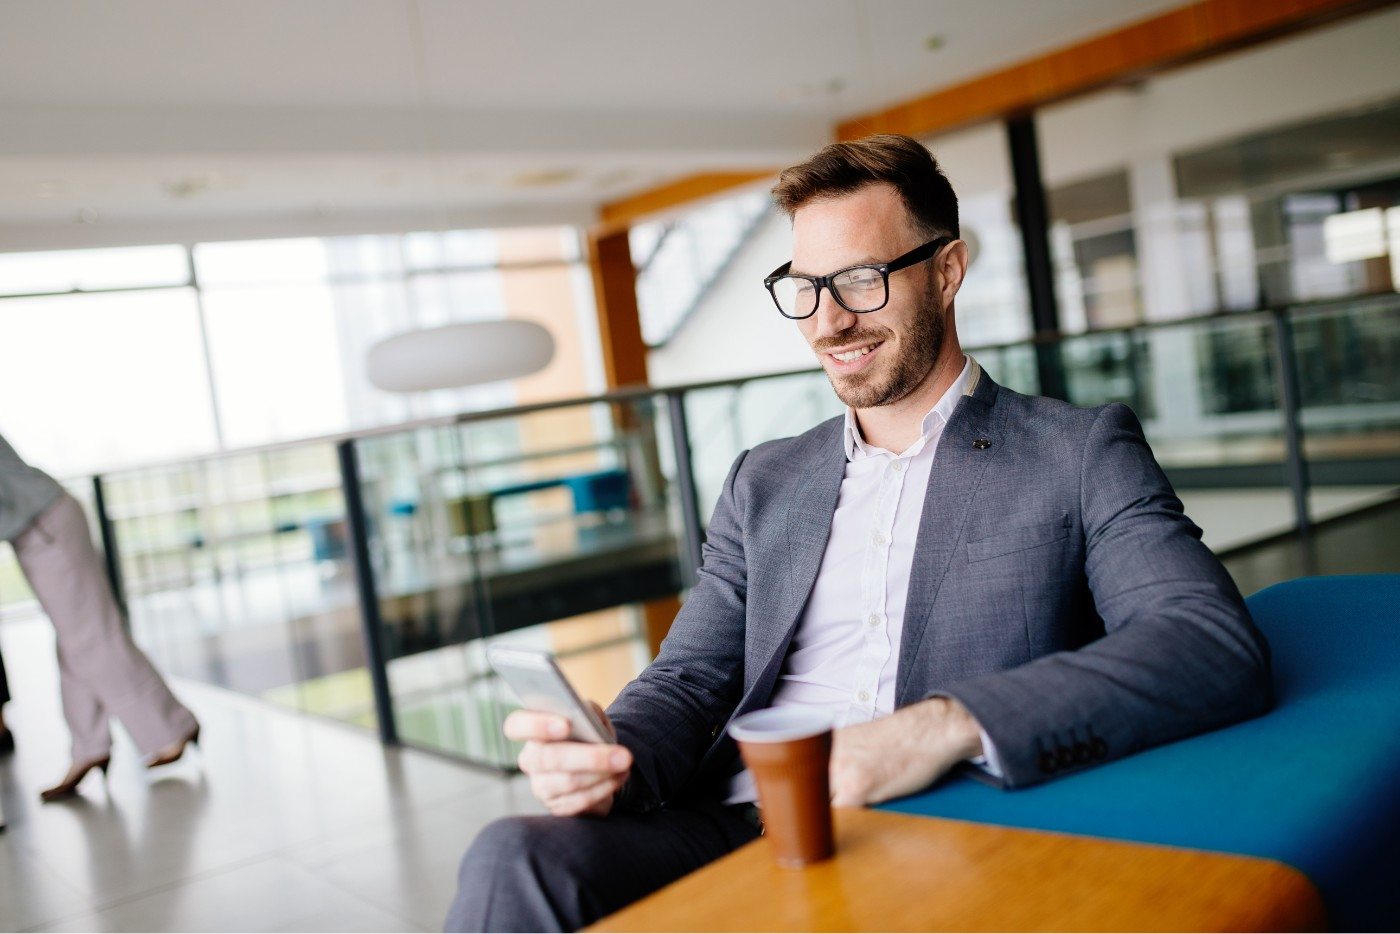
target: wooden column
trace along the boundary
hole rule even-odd
[[[589,237],[589,259],[593,282],[599,335],[606,385],[609,390],[631,385],[648,384],[647,349],[642,336],[636,289],[636,273],[631,256],[627,227],[593,231]],[[680,607],[679,595],[672,595],[643,603],[641,608],[646,636],[651,653],[656,654]],[[614,413],[615,422],[620,430],[633,428],[635,420],[627,406],[617,406]]]
[[[593,282],[599,334],[607,389],[612,390],[628,385],[648,383],[646,347],[642,337],[635,283],[636,274],[632,261],[628,236],[629,230],[625,228],[592,232],[589,237],[589,259]]]

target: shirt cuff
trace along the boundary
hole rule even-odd
[[[994,746],[985,731],[979,728],[983,754],[969,759],[968,761],[997,779],[1004,779],[1004,774],[1001,767],[1000,759]]]

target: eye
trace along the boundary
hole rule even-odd
[[[883,279],[877,269],[863,267],[849,271],[840,277],[840,286],[860,290],[867,290],[880,287]]]

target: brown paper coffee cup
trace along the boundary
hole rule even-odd
[[[797,708],[770,708],[738,717],[728,729],[738,744],[744,762],[756,781],[765,836],[771,841],[776,862],[786,868],[798,868],[830,857],[834,851],[828,772],[832,739],[831,719],[824,713]]]

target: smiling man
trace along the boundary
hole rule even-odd
[[[770,706],[808,706],[828,712],[837,724],[830,772],[836,805],[859,806],[922,790],[950,769],[963,768],[1006,788],[1025,786],[1264,712],[1270,704],[1269,654],[1233,583],[1185,516],[1130,410],[1118,404],[1085,410],[1001,388],[959,346],[953,307],[969,261],[959,234],[956,196],[926,148],[907,137],[879,136],[830,146],[782,174],[773,197],[793,221],[793,259],[764,280],[777,312],[795,320],[848,411],[796,437],[764,443],[741,455],[730,470],[709,526],[701,572],[657,658],[606,711],[618,738],[612,746],[568,742],[563,721],[522,711],[507,719],[506,733],[525,744],[519,764],[553,816],[507,818],[484,829],[467,853],[447,927],[454,930],[552,930],[580,928],[756,837],[753,784],[724,728],[735,715]]]

